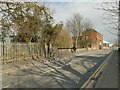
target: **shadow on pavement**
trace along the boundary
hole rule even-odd
[[[97,68],[102,62],[105,59],[102,59],[107,57],[105,56],[102,57],[104,58],[92,56],[77,56],[75,57],[73,58],[68,60],[69,61],[64,62],[61,60],[55,61],[57,62],[42,63],[41,64],[40,58],[38,59],[33,59],[35,60],[31,61],[32,67],[26,69],[22,69],[18,66],[14,66],[19,69],[18,70],[18,71],[10,73],[6,77],[10,78],[12,77],[10,76],[15,77],[13,78],[17,80],[15,81],[19,83],[17,85],[16,83],[10,86],[10,87],[15,88],[80,88],[83,84],[89,77]],[[80,65],[81,66],[87,70],[85,73],[80,73],[80,71],[73,68],[70,63],[72,61],[74,61],[74,58],[79,60],[80,62],[81,63],[76,63],[76,65]],[[84,62],[92,62],[97,63],[92,67],[87,67]],[[26,75],[30,75],[30,77],[24,79],[23,77],[28,76]],[[5,78],[4,75],[3,78]],[[4,79],[3,81],[5,82]],[[19,82],[20,81],[22,82]]]

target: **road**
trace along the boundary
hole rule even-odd
[[[112,50],[99,50],[101,51],[88,52],[87,54],[87,52],[83,54],[77,54],[75,57],[68,59],[59,60],[55,62],[52,62],[44,64],[40,62],[38,61],[40,60],[34,61],[36,60],[28,62],[30,63],[34,66],[27,68],[23,68],[17,67],[17,69],[12,69],[12,68],[8,70],[2,72],[2,87],[5,88],[80,88],[83,84],[96,69],[105,59],[111,51]]]
[[[118,88],[118,52],[119,51],[115,50],[112,56],[109,60],[104,70],[102,75],[98,81],[95,87],[96,88]]]

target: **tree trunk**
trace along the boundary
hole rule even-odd
[[[47,57],[50,57],[50,44],[48,44],[47,47]]]
[[[45,42],[44,44],[44,56],[46,59],[47,55],[47,46]]]
[[[78,38],[78,36],[75,41],[75,46],[77,49]]]
[[[52,47],[50,43],[47,45],[47,56],[50,57],[51,57],[51,53]]]

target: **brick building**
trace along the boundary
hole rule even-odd
[[[82,34],[82,41],[83,43],[82,44],[84,48],[88,47],[92,49],[92,50],[96,50],[97,48],[97,50],[102,49],[103,41],[103,35],[98,32],[97,31],[93,29],[88,29],[90,30],[85,30]]]
[[[103,41],[103,47],[104,49],[109,48],[109,45],[110,43],[106,41]]]

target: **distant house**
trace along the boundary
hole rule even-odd
[[[83,48],[89,47],[90,48],[93,50],[94,50],[98,49],[96,50],[102,49],[103,39],[103,35],[98,32],[97,31],[93,29],[88,29],[90,30],[85,30],[82,34],[82,39],[83,45],[82,43]]]
[[[109,44],[110,47],[113,47],[113,44]]]
[[[103,48],[106,49],[110,47],[110,43],[107,41],[103,41]]]

